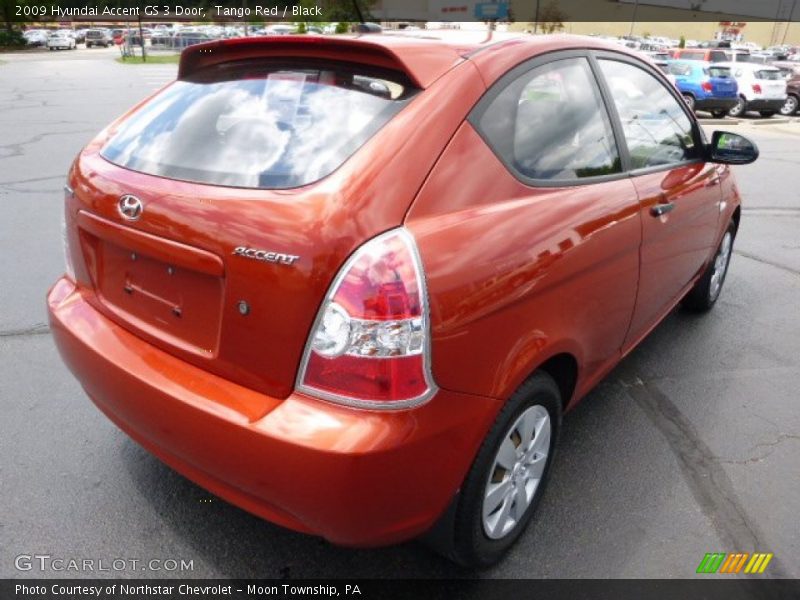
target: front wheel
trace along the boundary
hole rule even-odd
[[[784,116],[790,116],[797,112],[799,102],[797,97],[790,95],[788,95],[785,104],[781,108],[779,112]]]
[[[450,547],[445,550],[449,557],[465,567],[486,567],[498,562],[525,530],[543,493],[548,478],[561,419],[561,394],[555,381],[546,373],[538,372],[523,384],[502,409],[486,437],[466,478],[457,502]]]
[[[704,312],[710,310],[714,305],[719,297],[728,271],[736,229],[733,220],[728,226],[713,259],[700,279],[683,299],[681,304],[686,308],[695,312]]]
[[[746,111],[746,101],[744,97],[739,97],[736,105],[730,109],[729,108],[728,114],[733,117],[738,117],[743,115]]]

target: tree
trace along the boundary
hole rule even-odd
[[[366,21],[372,19],[370,9],[375,5],[377,0],[325,0],[323,4],[323,10],[326,20],[333,22],[360,22],[362,18]]]
[[[541,24],[542,30],[546,33],[550,34],[555,32],[564,28],[563,21],[568,17],[561,9],[556,0],[550,0],[540,11],[538,20]]]

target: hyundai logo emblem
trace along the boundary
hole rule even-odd
[[[141,200],[135,196],[127,194],[119,198],[118,207],[119,212],[125,219],[133,221],[138,220],[143,211],[143,204]]]

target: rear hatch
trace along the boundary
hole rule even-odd
[[[765,99],[782,99],[786,97],[787,93],[787,87],[786,80],[779,69],[762,69],[755,72],[755,78],[762,91],[762,97]]]
[[[288,393],[296,363],[325,287],[354,239],[342,239],[334,249],[320,232],[328,227],[345,233],[333,202],[306,189],[335,170],[411,100],[416,90],[403,77],[322,63],[279,61],[214,66],[170,87],[117,127],[92,159],[85,157],[87,189],[79,187],[75,194],[96,202],[95,209],[82,209],[76,216],[82,252],[98,307],[120,323],[151,341],[223,370],[230,377],[232,367],[251,374],[243,381],[281,396]]]
[[[730,68],[725,66],[719,66],[711,65],[703,70],[708,78],[707,80],[711,87],[711,94],[715,97],[729,97],[733,98],[737,96],[738,92],[738,86]]]
[[[86,300],[116,323],[156,346],[223,377],[281,399],[291,392],[302,352],[322,298],[346,257],[367,239],[399,225],[419,186],[449,138],[432,125],[438,119],[444,131],[453,130],[464,114],[443,117],[404,70],[333,60],[330,51],[325,58],[278,56],[221,61],[218,52],[211,63],[183,69],[180,79],[111,126],[81,153],[71,172],[67,214],[69,253]]]

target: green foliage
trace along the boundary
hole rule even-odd
[[[13,30],[0,30],[0,47],[19,46],[25,46],[26,41],[21,32],[11,29]]]
[[[323,13],[327,19],[333,22],[360,22],[359,15],[354,6],[354,0],[326,0],[323,4]],[[377,0],[356,0],[363,19],[367,21],[372,19],[370,9],[376,4]],[[339,32],[337,27],[337,34]]]
[[[561,9],[556,1],[557,0],[552,0],[542,8],[539,14],[539,22],[544,33],[551,34],[564,28],[563,21],[566,20],[567,16]]]
[[[339,34],[343,33],[347,33],[349,30],[350,24],[347,22],[338,22],[335,29],[335,33]]]
[[[686,46],[686,40],[684,35],[681,35],[680,37],[679,44],[679,48],[685,48]]]
[[[300,34],[306,34],[307,32],[307,27],[305,22],[302,21],[298,23],[295,33]]]

